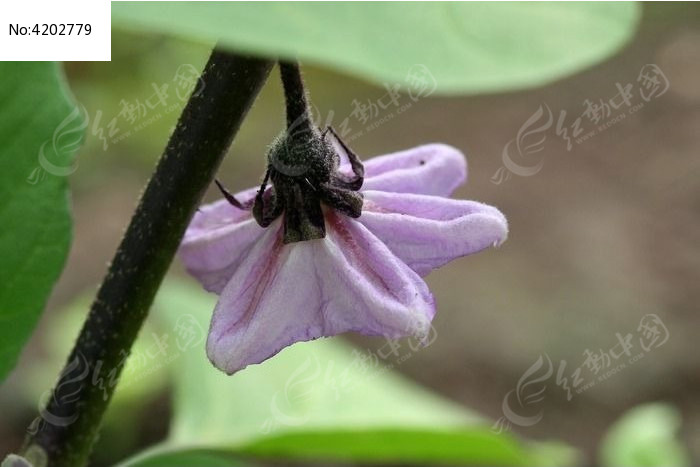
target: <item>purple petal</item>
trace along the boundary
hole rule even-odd
[[[369,159],[364,162],[365,170],[365,180],[362,189],[407,193],[415,193],[440,196],[449,196],[453,190],[463,183],[466,179],[467,168],[465,156],[454,147],[442,144],[429,144],[410,149]],[[343,167],[342,171],[347,171],[348,167]]]
[[[179,252],[188,272],[200,281],[206,290],[216,293],[220,293],[255,241],[265,232],[256,222],[249,211],[240,210],[222,199],[214,203],[203,206],[197,211],[184,236]],[[255,196],[257,189],[250,189],[235,195],[240,202],[245,202]]]
[[[507,221],[498,209],[478,202],[404,193],[400,194],[365,190],[363,212],[358,221],[364,225],[383,242],[387,245],[392,252],[420,275],[424,275],[456,258],[478,252],[488,247],[500,244],[506,239],[508,230]]]
[[[305,341],[355,330],[366,335],[382,335],[393,338],[409,334],[426,335],[435,310],[432,297],[422,279],[395,256],[363,226],[350,218],[327,212],[327,238],[284,245],[281,238],[280,226],[268,228],[241,263],[222,293],[214,314],[207,344],[207,353],[215,366],[230,374],[250,364],[260,363],[294,342]]]

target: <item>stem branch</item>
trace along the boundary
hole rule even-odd
[[[310,124],[310,117],[308,107],[307,97],[300,70],[297,62],[280,60],[279,63],[280,72],[284,90],[285,97],[287,124],[289,129],[304,125]]]
[[[102,418],[116,385],[120,372],[189,222],[241,123],[267,77],[272,66],[270,61],[237,55],[214,49],[202,75],[198,91],[191,96],[145,191],[110,266],[66,365],[41,416],[41,422],[31,430],[25,442],[24,455],[35,459],[39,453],[49,466],[81,466],[86,464]]]

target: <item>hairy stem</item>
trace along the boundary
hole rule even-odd
[[[184,110],[118,248],[66,365],[39,419],[30,429],[25,445],[24,455],[48,466],[81,466],[86,464],[102,418],[116,385],[121,370],[188,224],[240,125],[272,68],[270,61],[233,54],[215,49],[206,66],[196,89]]]
[[[310,124],[310,117],[308,107],[307,97],[298,63],[280,60],[279,65],[281,78],[283,85],[285,97],[287,124],[289,131],[302,125],[306,125]]]

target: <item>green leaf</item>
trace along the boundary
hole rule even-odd
[[[303,460],[381,462],[421,462],[429,458],[441,463],[505,465],[568,465],[574,460],[571,450],[556,444],[530,445],[509,435],[493,433],[487,420],[408,381],[384,365],[386,361],[367,359],[367,352],[350,346],[337,339],[327,339],[293,345],[263,364],[252,366],[232,376],[228,376],[214,368],[206,358],[202,342],[216,300],[185,283],[169,281],[161,289],[151,316],[169,333],[168,341],[174,349],[166,356],[174,381],[174,415],[168,440],[163,445],[127,461],[126,465],[165,465],[167,459],[204,453],[222,463],[231,458],[267,457]]]
[[[4,378],[13,367],[22,348],[32,331],[64,264],[70,244],[72,229],[68,200],[67,175],[74,170],[73,157],[81,142],[86,124],[81,114],[68,96],[68,90],[57,64],[46,62],[1,62],[0,67],[0,100],[2,107],[0,118],[0,224],[0,257],[3,263],[0,272],[0,379]]]
[[[434,430],[402,429],[339,430],[309,431],[266,438],[242,447],[222,446],[216,449],[158,447],[122,465],[126,466],[151,467],[173,465],[193,465],[210,466],[229,465],[235,459],[259,459],[271,461],[317,462],[385,464],[422,465],[536,466],[541,467],[574,465],[575,455],[571,449],[554,443],[525,446],[510,435],[496,435],[483,428],[474,428]]]
[[[430,90],[435,85],[440,93],[467,93],[510,90],[540,85],[576,72],[609,57],[631,37],[640,16],[637,4],[618,2],[563,2],[559,3],[513,2],[365,2],[303,3],[269,2],[256,3],[246,2],[115,2],[112,6],[113,25],[149,32],[164,32],[211,43],[218,41],[236,50],[273,57],[299,58],[306,63],[325,65],[381,83],[400,83],[420,89],[421,85],[407,78],[408,74],[425,76]]]
[[[248,465],[237,459],[233,455],[224,452],[201,449],[191,449],[187,450],[174,450],[146,456],[140,460],[130,465],[137,465],[140,467],[162,467],[185,466],[210,467],[235,467]]]
[[[680,428],[681,418],[678,410],[669,405],[661,403],[650,403],[631,409],[620,418],[609,430],[603,440],[600,451],[601,464],[610,467],[683,467],[691,465],[689,452],[677,438],[677,434]]]
[[[331,459],[336,462],[420,464],[533,466],[566,465],[572,462],[571,451],[562,450],[557,457],[547,459],[539,456],[536,449],[528,449],[520,442],[511,436],[494,434],[483,426],[476,426],[471,428],[455,429],[372,429],[360,431],[342,430],[295,433],[261,440],[234,451],[240,455],[276,459],[290,459],[300,461],[311,461],[321,459]]]

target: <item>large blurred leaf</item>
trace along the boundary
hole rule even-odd
[[[540,85],[585,68],[611,55],[629,39],[638,21],[639,11],[636,4],[616,2],[543,3],[527,2],[417,2],[405,3],[383,2],[308,2],[304,3],[270,2],[116,2],[111,5],[114,25],[151,32],[156,31],[174,34],[212,43],[218,40],[234,49],[268,56],[297,57],[306,62],[326,65],[382,83],[391,82],[422,87],[412,80],[406,81],[409,71],[414,78],[424,77],[430,90],[434,82],[441,93],[497,91]]]
[[[162,445],[129,461],[128,465],[151,466],[184,463],[180,455],[204,459],[197,465],[225,465],[226,460],[240,456],[308,460],[386,462],[424,462],[427,458],[439,463],[497,465],[565,465],[572,460],[572,451],[559,445],[528,445],[506,434],[494,434],[486,420],[409,382],[384,366],[384,362],[367,359],[367,354],[335,339],[296,344],[261,365],[254,365],[233,376],[227,376],[214,368],[207,360],[202,343],[215,298],[185,284],[169,282],[160,290],[152,316],[168,331],[168,343],[174,348],[167,358],[174,380],[174,415],[168,440]]]
[[[219,467],[234,467],[247,465],[232,455],[216,451],[200,449],[190,449],[188,450],[173,450],[159,453],[158,455],[149,455],[133,464],[142,467]]]
[[[67,95],[67,87],[56,64],[45,62],[1,62],[0,67],[0,223],[0,256],[2,263],[0,270],[0,379],[4,378],[14,364],[21,349],[34,327],[66,259],[72,232],[66,175],[72,171],[73,157],[82,140],[85,120]]]
[[[527,446],[506,435],[496,435],[485,427],[478,424],[471,427],[458,428],[404,429],[333,430],[296,433],[261,440],[235,450],[237,454],[277,459],[281,458],[302,461],[311,461],[321,459],[331,459],[342,462],[420,464],[535,466],[560,466],[571,465],[574,458],[572,449],[553,443]]]
[[[532,466],[544,467],[574,465],[573,451],[565,446],[552,443],[526,446],[509,436],[493,434],[482,426],[474,428],[434,430],[404,429],[333,430],[303,432],[267,438],[244,446],[222,445],[216,449],[184,448],[162,446],[147,452],[129,462],[124,466],[153,467],[183,465],[194,465],[210,467],[229,465],[238,459],[304,462],[360,463],[373,464],[427,465]]]
[[[680,414],[674,407],[661,403],[652,403],[633,408],[622,416],[609,430],[603,440],[600,452],[601,464],[607,467],[683,467],[691,465],[689,453],[677,437],[681,422]]]

